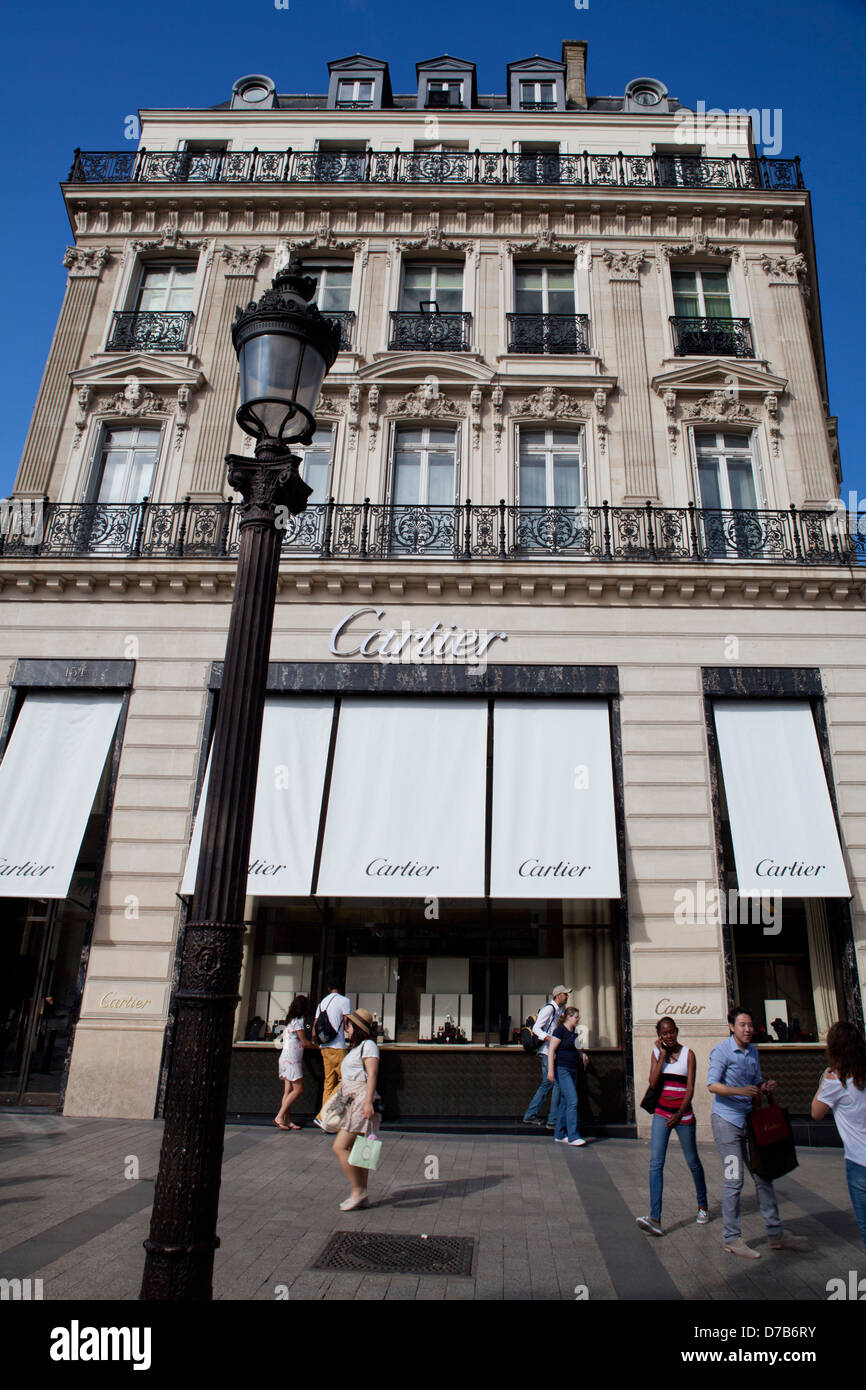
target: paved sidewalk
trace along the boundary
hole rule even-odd
[[[747,1264],[722,1252],[719,1161],[713,1144],[700,1145],[710,1191],[711,1223],[697,1227],[693,1186],[681,1155],[672,1147],[665,1171],[664,1239],[643,1235],[633,1218],[648,1211],[648,1142],[598,1139],[577,1150],[540,1136],[512,1137],[386,1134],[382,1166],[370,1179],[371,1208],[351,1215],[338,1210],[347,1189],[326,1135],[313,1128],[289,1134],[267,1126],[243,1125],[227,1129],[214,1295],[221,1300],[274,1300],[283,1285],[291,1299],[543,1300],[745,1300],[826,1301],[828,1279],[866,1276],[866,1253],[851,1210],[840,1150],[799,1150],[800,1167],[776,1186],[786,1229],[809,1238],[810,1254],[769,1251],[750,1178],[744,1190],[744,1236],[763,1256]],[[137,1299],[162,1130],[161,1122],[0,1115],[0,1278],[42,1278],[44,1300]],[[334,1274],[310,1269],[332,1233],[351,1230],[400,1234],[474,1237],[475,1253],[472,1277]]]

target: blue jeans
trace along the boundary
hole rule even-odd
[[[556,1083],[560,1090],[560,1100],[556,1120],[555,1138],[572,1140],[580,1138],[578,1126],[578,1103],[575,1071],[570,1068],[557,1066],[555,1069]]]
[[[858,1164],[850,1160],[846,1160],[846,1177],[854,1212],[866,1247],[866,1166]]]
[[[651,1141],[650,1185],[651,1217],[657,1222],[661,1221],[663,1188],[663,1172],[669,1140],[672,1133],[676,1132],[679,1137],[685,1159],[693,1178],[699,1208],[707,1209],[707,1193],[704,1171],[697,1151],[696,1124],[685,1125],[681,1123],[672,1129],[668,1127],[664,1117],[654,1113],[652,1122]]]
[[[548,1081],[548,1058],[546,1054],[539,1058],[542,1072],[542,1081],[534,1095],[524,1115],[524,1120],[529,1120],[539,1117],[542,1104],[549,1093],[553,1090],[548,1118],[548,1123],[552,1124],[556,1122],[560,1101],[560,1089],[558,1083]]]

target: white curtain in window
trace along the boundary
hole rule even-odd
[[[816,1023],[819,1039],[823,1041],[829,1028],[840,1017],[836,995],[828,922],[824,903],[819,899],[812,899],[806,902],[806,918],[812,990]]]
[[[573,989],[568,1002],[580,1009],[581,1025],[588,1029],[588,1047],[616,1047],[620,1046],[616,940],[613,926],[572,928],[563,926],[564,980]],[[563,922],[569,921],[569,903],[563,903]]]

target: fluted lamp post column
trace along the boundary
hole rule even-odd
[[[193,902],[184,935],[164,1131],[141,1294],[145,1300],[208,1300],[211,1294],[234,1015],[239,996],[244,910],[266,684],[282,535],[277,526],[277,507],[295,515],[305,510],[311,490],[303,481],[291,445],[309,442],[316,426],[313,410],[325,377],[339,352],[340,324],[322,317],[310,302],[316,285],[290,262],[259,300],[238,311],[232,334],[240,369],[239,426],[257,440],[254,458],[228,455],[228,482],[242,497],[239,556],[211,754],[211,771]]]

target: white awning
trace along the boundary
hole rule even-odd
[[[504,898],[619,898],[620,892],[608,705],[606,701],[559,701],[518,700],[496,702],[494,709],[493,812],[490,896]]]
[[[14,727],[0,770],[0,897],[66,898],[95,796],[115,730],[122,701],[120,695],[82,692],[58,694],[34,693],[27,696]]]
[[[247,887],[247,895],[268,896],[306,896],[310,894],[333,712],[333,700],[317,698],[267,699],[264,712]],[[209,758],[181,890],[184,895],[194,894],[210,768]]]
[[[851,897],[811,708],[806,701],[718,701],[713,708],[730,822],[739,892],[742,896]]]
[[[351,897],[484,897],[487,702],[444,698],[393,700],[363,698],[342,702],[317,893]]]

